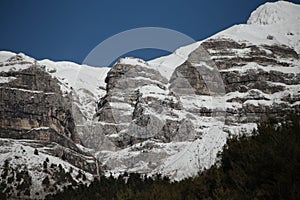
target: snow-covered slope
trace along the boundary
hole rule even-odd
[[[60,79],[64,83],[70,85],[75,91],[79,91],[83,89],[90,91],[98,99],[103,93],[103,88],[105,88],[105,84],[104,80],[106,75],[110,68],[98,68],[84,65],[80,65],[75,63],[63,61],[61,62],[54,62],[50,60],[42,60],[37,62],[38,64],[45,65],[48,71],[56,77]]]
[[[243,24],[234,26],[215,35],[213,38],[218,38],[218,37],[235,39],[233,40],[238,41],[243,41],[250,42],[257,45],[260,44],[266,44],[270,45],[279,44],[283,44],[295,49],[296,52],[300,53],[300,32],[299,28],[300,20],[300,6],[289,2],[283,1],[279,1],[274,3],[267,3],[261,6],[252,13],[247,23],[248,24]]]
[[[187,60],[189,54],[197,48],[198,48],[201,43],[202,42],[197,42],[186,46],[182,47],[178,49],[172,54],[149,61],[147,62],[150,64],[154,67],[157,68],[160,73],[164,76],[169,79],[176,68],[177,67],[182,64]]]
[[[105,79],[106,75],[110,68],[98,68],[84,65],[80,65],[75,63],[69,62],[55,62],[48,60],[42,60],[37,62],[42,65],[45,65],[47,69],[52,75],[60,80],[62,84],[61,88],[64,92],[68,93],[73,92],[73,98],[77,100],[74,101],[74,105],[78,106],[85,119],[92,119],[98,99],[105,95]]]
[[[17,197],[15,194],[19,194],[19,198],[27,199],[29,195],[33,199],[44,199],[46,194],[52,194],[59,190],[61,191],[63,188],[69,186],[73,181],[77,183],[81,182],[88,185],[93,179],[93,175],[87,172],[83,172],[78,168],[65,161],[54,156],[49,153],[55,149],[59,145],[51,144],[40,144],[39,142],[35,142],[31,140],[22,140],[4,139],[0,138],[0,160],[1,164],[0,173],[1,174],[0,183],[6,186],[3,192],[11,198]],[[78,174],[85,174],[79,177]],[[48,183],[44,180],[48,179]],[[57,177],[59,177],[59,182]]]

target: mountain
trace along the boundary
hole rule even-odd
[[[240,134],[251,134],[252,130],[256,128],[258,123],[270,117],[282,118],[289,112],[299,112],[299,44],[300,38],[299,5],[281,1],[263,5],[253,12],[247,24],[233,26],[207,39],[179,49],[170,55],[147,62],[138,59],[130,58],[121,59],[108,73],[106,78],[107,88],[106,95],[99,101],[97,111],[97,120],[94,124],[100,124],[104,134],[115,145],[106,151],[100,150],[97,154],[99,160],[110,168],[109,172],[136,171],[143,173],[161,173],[177,180],[194,175],[201,169],[208,168],[215,162],[217,153],[224,145],[228,136]],[[291,13],[286,17],[285,12]]]
[[[117,175],[126,172],[136,172],[150,175],[158,173],[168,176],[175,181],[195,175],[201,170],[209,168],[216,162],[218,152],[222,150],[228,137],[236,135],[250,135],[259,123],[269,118],[283,119],[288,113],[300,111],[300,6],[289,2],[279,1],[262,5],[253,12],[246,24],[236,25],[202,41],[180,48],[171,54],[148,62],[135,58],[122,58],[111,68],[99,68],[67,62],[55,62],[48,60],[38,61],[21,53],[0,52],[0,87],[1,91],[0,128],[0,158],[3,164],[0,173],[0,190],[12,196],[39,198],[73,184],[88,183],[101,173]],[[55,182],[61,183],[55,188],[47,187]],[[21,185],[13,188],[14,184]]]

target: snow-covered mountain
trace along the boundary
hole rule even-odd
[[[237,25],[221,32],[207,39],[179,49],[170,55],[147,62],[132,58],[121,59],[108,73],[106,80],[107,86],[107,93],[98,104],[97,117],[99,126],[109,142],[113,141],[113,146],[108,147],[107,151],[100,150],[97,154],[99,159],[115,172],[130,171],[137,171],[143,173],[159,173],[166,174],[175,179],[181,179],[185,177],[194,175],[201,169],[208,168],[215,162],[217,152],[221,150],[226,141],[227,135],[250,134],[255,129],[258,123],[269,117],[282,117],[290,111],[299,111],[299,77],[300,67],[299,58],[300,20],[299,16],[300,6],[282,1],[263,5],[253,12],[247,24]]]
[[[265,120],[269,117],[282,118],[290,112],[300,112],[300,6],[289,2],[280,1],[262,5],[252,13],[247,23],[231,27],[205,40],[180,48],[171,54],[148,62],[134,58],[122,58],[111,68],[98,68],[67,62],[55,62],[48,60],[37,61],[25,55],[0,51],[0,79],[1,99],[0,134],[1,138],[0,159],[9,163],[12,169],[18,165],[26,166],[35,185],[41,185],[41,180],[47,176],[47,172],[39,171],[37,166],[43,166],[42,161],[48,157],[50,163],[61,164],[64,169],[74,168],[73,174],[81,170],[87,175],[86,183],[103,169],[104,173],[117,175],[125,171],[151,174],[160,173],[176,180],[195,175],[201,170],[208,168],[216,162],[216,156],[231,135],[249,134],[257,127],[257,123]],[[31,195],[36,194],[39,187],[31,188]],[[56,152],[67,152],[63,162],[61,154]],[[35,148],[40,152],[39,156],[32,153]],[[54,171],[49,170],[48,175],[54,177]],[[7,183],[8,178],[0,180]],[[2,167],[0,173],[6,168]]]

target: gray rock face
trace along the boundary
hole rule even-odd
[[[207,95],[211,94],[206,84],[197,68],[193,67],[191,63],[190,62],[186,62],[180,66],[176,68],[176,69],[170,80],[171,86],[172,87],[169,87],[177,93],[182,94],[189,94],[194,93],[198,95]],[[187,83],[184,82],[187,81]]]
[[[82,169],[84,174],[92,174],[96,176],[100,174],[99,164],[98,160],[91,154],[80,149],[76,144],[80,143],[75,124],[72,111],[72,97],[70,93],[63,94],[61,90],[59,81],[48,73],[45,68],[35,63],[26,60],[20,55],[16,55],[1,63],[0,70],[0,77],[6,81],[0,82],[0,139],[1,141],[0,150],[11,148],[11,153],[10,160],[12,171],[16,168],[20,167],[18,163],[18,156],[13,156],[21,151],[14,152],[15,148],[21,146],[25,149],[39,149],[43,154],[48,156],[52,162],[57,165],[65,163],[65,166]],[[55,188],[48,191],[32,187],[30,187],[38,182],[30,182],[28,186],[28,190],[23,194],[23,198],[33,198],[34,194],[29,191],[36,191],[39,195],[34,198],[42,198],[45,194],[54,192],[59,188]],[[36,179],[29,175],[35,172],[36,169],[30,165],[40,164],[42,167],[43,161],[39,164],[37,158],[27,165],[23,164],[26,168],[26,172],[31,179]],[[44,170],[41,174],[41,178],[48,174],[50,180],[56,181],[57,177],[56,175]],[[20,191],[10,193],[10,197],[14,197],[15,193],[19,193]],[[5,68],[10,67],[10,70],[2,70],[1,67]],[[16,65],[21,67],[20,69],[12,67]]]
[[[208,89],[196,69],[193,71],[189,63],[183,65],[177,68],[172,77],[169,81],[160,74],[158,70],[146,67],[142,64],[133,66],[127,65],[120,62],[113,67],[109,72],[106,79],[107,85],[107,94],[99,101],[97,115],[99,122],[104,126],[108,124],[110,128],[104,130],[101,128],[104,134],[113,141],[116,147],[121,148],[127,147],[137,143],[151,139],[155,139],[164,142],[169,142],[173,140],[180,141],[187,139],[194,140],[200,134],[194,131],[192,124],[189,120],[184,120],[176,114],[184,110],[182,103],[177,95],[180,93],[188,95],[194,95],[194,97],[201,94],[208,94]],[[193,110],[184,109],[188,112],[195,114]],[[183,133],[188,130],[190,133]],[[168,119],[164,119],[166,115]]]
[[[167,82],[166,78],[162,77],[160,73],[154,69],[148,68],[142,66],[136,65],[134,66],[126,64],[116,64],[109,72],[106,77],[105,81],[107,84],[107,91],[108,91],[113,88],[123,89],[134,88],[138,87],[139,86],[148,85],[149,83],[153,83],[153,81],[158,81],[163,83],[167,83]],[[138,81],[134,79],[132,79],[137,77],[140,76],[144,78]],[[158,85],[159,87],[163,87],[163,85]]]
[[[274,45],[270,46],[268,45],[264,45],[256,46],[252,44],[240,43],[231,39],[220,38],[218,39],[214,39],[208,40],[203,43],[203,47],[209,51],[211,56],[221,56],[218,58],[214,59],[215,63],[217,64],[219,69],[227,69],[233,66],[241,66],[245,65],[250,62],[254,62],[258,64],[263,66],[274,65],[286,66],[286,67],[291,65],[287,60],[285,61],[280,60],[280,58],[293,59],[299,59],[299,55],[291,48],[284,45]],[[243,53],[244,54],[238,55],[237,52],[232,50],[248,50]],[[234,57],[227,57],[232,56]]]
[[[8,77],[16,77],[16,79],[7,83],[0,84],[1,96],[1,128],[0,126],[1,137],[16,138],[25,133],[33,128],[44,127],[50,127],[73,140],[79,142],[75,130],[75,125],[71,115],[72,115],[71,106],[71,98],[67,96],[63,97],[57,81],[52,78],[49,74],[44,71],[38,66],[34,65],[21,71],[1,72],[1,76]]]
[[[255,46],[250,44],[242,43],[227,39],[211,39],[202,44],[210,54],[220,70],[226,88],[226,92],[230,94],[237,91],[243,94],[227,99],[227,102],[234,102],[243,105],[237,109],[228,109],[226,121],[229,125],[236,122],[245,123],[249,122],[258,123],[270,117],[280,118],[285,116],[291,112],[299,112],[299,105],[292,104],[299,101],[299,94],[293,92],[289,92],[290,88],[299,88],[300,79],[300,74],[289,70],[289,68],[298,68],[299,55],[291,48],[284,45],[261,45]],[[250,68],[246,67],[252,64],[260,67]],[[238,49],[240,53],[235,53]]]
[[[144,173],[161,172],[170,173],[173,177],[181,176],[176,172],[183,164],[176,164],[181,151],[193,152],[195,156],[189,160],[196,160],[195,168],[207,165],[199,163],[213,163],[214,151],[221,148],[227,134],[250,134],[257,124],[270,117],[283,118],[290,112],[299,112],[299,75],[299,57],[296,51],[284,45],[255,45],[248,42],[239,42],[226,38],[215,38],[203,42],[189,54],[186,60],[176,67],[170,66],[174,68],[169,80],[162,76],[157,68],[149,69],[149,65],[142,63],[135,65],[130,65],[120,62],[111,69],[106,79],[107,84],[106,95],[99,101],[97,109],[97,123],[101,124],[101,131],[107,140],[113,143],[115,153],[100,152],[97,157],[106,164],[112,171],[116,170],[131,170]],[[185,143],[176,151],[170,151],[171,145]],[[148,143],[161,144],[149,150],[145,149]],[[218,134],[213,134],[217,131],[213,126],[221,127],[222,131]],[[189,148],[189,144],[194,147]],[[140,150],[135,150],[139,146]],[[183,146],[188,149],[184,150]]]

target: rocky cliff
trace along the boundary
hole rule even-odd
[[[49,193],[53,193],[64,186],[73,183],[69,180],[63,181],[57,184],[56,188],[48,189],[43,190],[42,182],[47,176],[49,181],[59,181],[56,173],[60,173],[63,169],[67,172],[70,168],[74,168],[74,174],[80,170],[92,179],[92,175],[99,175],[98,161],[91,154],[84,151],[78,146],[80,142],[75,125],[72,110],[72,98],[71,93],[64,93],[61,89],[59,80],[51,76],[44,65],[42,66],[32,59],[24,55],[11,55],[1,61],[0,68],[0,75],[1,79],[0,88],[0,135],[1,159],[6,165],[2,167],[1,182],[1,191],[13,198],[18,196],[22,198],[30,196],[36,198],[40,198]],[[20,180],[18,181],[19,172],[24,175],[23,182],[27,186],[12,187],[14,183],[21,184]],[[47,165],[53,166],[51,170],[47,170]],[[71,179],[76,182],[77,180],[70,175]],[[60,169],[56,169],[59,164]],[[89,182],[86,178],[85,182]],[[37,189],[34,185],[38,185]]]
[[[171,55],[147,62],[138,59],[130,58],[121,59],[108,73],[106,79],[106,94],[98,101],[96,123],[108,142],[107,151],[100,150],[97,157],[112,170],[118,173],[124,171],[137,171],[143,173],[159,173],[166,174],[173,178],[178,179],[195,174],[199,170],[210,167],[215,161],[217,152],[222,148],[228,136],[239,134],[250,134],[256,128],[257,124],[271,117],[279,119],[283,118],[289,113],[294,112],[299,113],[299,79],[300,73],[299,60],[300,22],[298,17],[284,15],[286,8],[298,16],[299,6],[286,2],[279,2],[265,4],[251,14],[248,24],[234,26],[207,39],[179,49]]]

